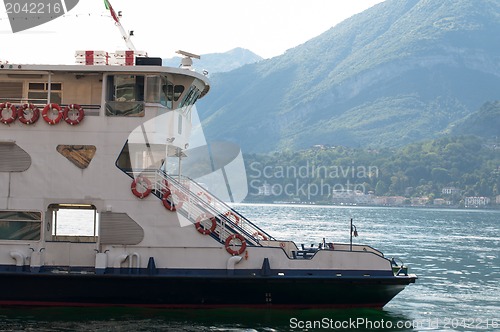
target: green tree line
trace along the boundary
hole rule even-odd
[[[358,148],[318,146],[306,150],[294,151],[287,150],[264,154],[246,154],[245,159],[249,189],[248,201],[285,200],[328,202],[333,190],[357,190],[367,193],[371,192],[378,196],[428,197],[433,198],[445,197],[441,190],[446,187],[453,187],[461,190],[458,199],[467,196],[480,196],[493,197],[500,194],[500,149],[496,137],[488,140],[472,136],[458,136],[420,142],[396,149],[383,148],[378,150]],[[266,185],[268,196],[264,195]]]

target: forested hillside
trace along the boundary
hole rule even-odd
[[[458,200],[465,196],[481,196],[492,197],[500,194],[500,139],[482,139],[472,136],[460,137],[447,137],[413,144],[397,149],[386,148],[382,149],[359,149],[340,146],[320,146],[295,152],[289,150],[264,154],[247,154],[245,158],[249,187],[248,201],[276,200],[330,202],[331,190],[360,190],[373,193],[379,196],[388,195],[396,195],[408,197],[425,196],[432,198],[442,197],[442,189],[446,187],[454,187],[460,190]],[[275,189],[270,196],[258,195],[259,188],[266,183]]]
[[[500,80],[500,2],[493,0],[388,0],[346,20],[317,37],[288,51],[283,55],[239,68],[230,72],[213,75],[211,93],[199,101],[199,111],[209,140],[230,140],[242,146],[243,152],[268,152],[286,148],[303,149],[316,144],[324,144],[366,148],[400,147],[406,144],[443,136],[487,102],[498,99]]]

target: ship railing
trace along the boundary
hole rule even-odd
[[[258,239],[252,236],[253,230],[243,224],[242,219],[232,219],[234,211],[207,190],[192,180],[186,177],[172,176],[159,172],[161,179],[155,182],[160,185],[161,190],[169,189],[173,193],[173,199],[178,208],[177,211],[184,214],[188,219],[194,223],[201,221],[207,220],[211,217],[215,217],[216,223],[216,228],[210,235],[216,238],[222,243],[232,234],[238,233],[244,236],[248,245],[260,245]]]
[[[162,199],[165,192],[170,191],[171,195],[171,199],[176,211],[181,214],[194,224],[199,221],[203,224],[211,225],[208,221],[210,217],[214,217],[216,222],[216,229],[209,235],[221,243],[225,243],[226,239],[233,234],[240,234],[245,238],[247,245],[262,246],[260,242],[264,240],[271,241],[275,240],[274,238],[214,195],[201,185],[189,177],[177,175],[173,176],[166,173],[161,170],[144,170],[139,173],[149,178],[153,184],[153,192],[158,198]]]
[[[18,106],[26,104],[33,104],[41,110],[46,106],[48,102],[48,98],[24,98],[14,97],[10,98],[9,97],[0,99],[0,103],[10,102],[12,104]],[[79,104],[84,110],[86,115],[99,115],[101,107],[101,104]],[[62,108],[69,105],[70,103],[66,104],[65,103],[61,103],[58,105]]]

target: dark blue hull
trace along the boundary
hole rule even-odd
[[[0,278],[2,289],[0,293],[0,304],[9,305],[56,306],[60,305],[85,306],[122,306],[155,307],[283,307],[311,308],[322,307],[382,307],[409,284],[415,282],[415,277],[409,276],[395,277],[391,276],[371,277],[338,277],[248,276],[182,276],[111,274],[54,273],[2,272]]]

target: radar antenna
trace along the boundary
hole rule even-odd
[[[133,36],[133,31],[130,31],[128,34],[123,27],[120,22],[121,12],[120,10],[117,15],[116,13],[109,2],[109,0],[104,0],[105,7],[110,11],[111,16],[115,22],[115,24],[118,28],[129,50],[136,51],[136,49],[133,43],[132,42],[130,37]]]
[[[182,58],[180,67],[184,69],[188,69],[190,70],[192,69],[192,65],[193,63],[192,58],[200,59],[201,58],[200,55],[198,55],[188,52],[180,50],[176,51],[177,54],[183,55],[183,58]]]

